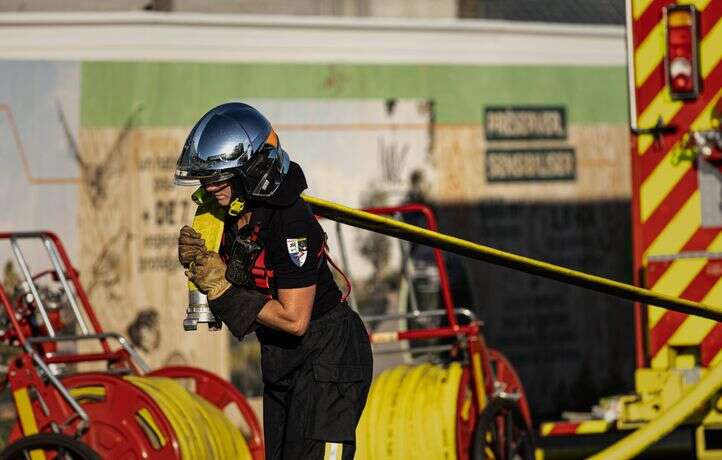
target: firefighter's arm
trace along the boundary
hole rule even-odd
[[[258,315],[258,322],[266,326],[298,336],[303,336],[308,328],[312,312],[315,295],[316,284],[310,286],[298,288],[278,289],[278,298],[268,301],[263,307]]]
[[[210,308],[216,318],[222,321],[239,340],[257,328],[256,318],[263,307],[269,302],[269,298],[260,292],[232,285],[225,277],[226,265],[217,253],[209,251],[196,257],[186,272],[186,276],[197,285],[199,289],[207,294]]]
[[[225,278],[226,265],[217,253],[209,252],[196,257],[186,274],[202,291],[207,293],[210,307],[215,317],[221,320],[237,338],[241,339],[256,328],[256,320],[266,326],[299,336],[306,332],[310,320],[315,294],[316,285],[297,288],[278,289],[278,300],[270,299],[258,291],[232,285]]]
[[[215,318],[222,321],[228,328],[231,333],[240,340],[248,334],[254,331],[258,325],[256,320],[259,313],[270,301],[265,295],[257,291],[231,285],[217,298],[209,299],[209,306]]]

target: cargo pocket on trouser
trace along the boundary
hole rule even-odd
[[[313,384],[309,393],[309,416],[306,433],[308,438],[322,441],[343,442],[349,442],[355,440],[355,431],[362,409],[363,376],[364,372],[362,365],[343,365],[316,361],[312,363],[313,371]]]

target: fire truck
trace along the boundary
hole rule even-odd
[[[633,256],[635,284],[663,294],[720,307],[722,301],[722,0],[707,0],[673,3],[668,0],[627,0],[627,37],[632,169]],[[635,393],[605,398],[587,414],[567,414],[566,421],[543,423],[540,428],[540,445],[544,458],[580,458],[596,453],[599,458],[629,458],[643,451],[648,456],[666,455],[670,458],[722,458],[722,399],[719,395],[719,383],[707,379],[722,362],[722,323],[649,304],[635,304]]]

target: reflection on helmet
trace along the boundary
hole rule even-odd
[[[200,119],[192,129],[185,143],[176,167],[175,183],[179,185],[197,185],[223,181],[237,177],[247,197],[260,198],[271,196],[278,188],[289,168],[290,161],[270,123],[262,114],[249,105],[238,102],[230,102],[213,108]]]

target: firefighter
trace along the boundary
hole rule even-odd
[[[202,237],[189,226],[181,228],[178,247],[180,263],[187,269],[186,274],[208,297],[210,309],[239,340],[254,330],[261,344],[261,365],[264,385],[263,408],[266,459],[352,459],[355,451],[355,429],[366,401],[372,374],[372,357],[368,336],[360,317],[349,308],[330,271],[325,250],[325,234],[308,206],[299,196],[308,186],[300,166],[290,161],[269,121],[253,107],[239,102],[231,102],[213,108],[198,121],[189,134],[177,164],[175,182],[180,185],[202,185],[227,211],[220,253],[206,251]]]

